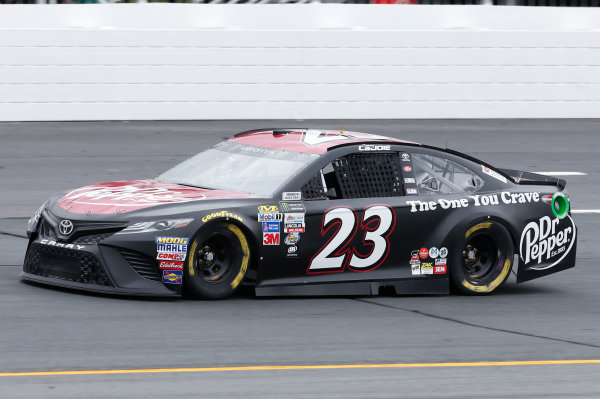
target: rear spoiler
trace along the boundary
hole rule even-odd
[[[514,170],[510,169],[497,169],[506,174],[512,178],[516,184],[523,185],[543,185],[554,186],[558,187],[560,191],[564,190],[566,185],[566,181],[558,178],[525,171]]]

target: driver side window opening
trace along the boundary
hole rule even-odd
[[[302,187],[303,199],[345,199],[402,196],[403,193],[399,162],[399,156],[397,152],[391,153],[356,153],[347,155],[334,160],[320,171],[318,175],[314,177]]]
[[[477,174],[465,167],[453,161],[446,159],[429,155],[412,153],[414,174],[419,195],[451,194],[454,193],[467,193],[477,191],[483,185],[483,181]]]

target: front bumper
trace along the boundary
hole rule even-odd
[[[100,244],[76,245],[69,245],[42,238],[37,238],[30,241],[27,251],[21,276],[24,280],[56,286],[91,292],[127,295],[154,296],[181,296],[181,285],[166,285],[160,281],[160,275],[156,261],[151,259],[140,253],[132,250]]]

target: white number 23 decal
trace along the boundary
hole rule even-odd
[[[331,238],[311,260],[307,273],[337,272],[344,271],[347,261],[350,269],[358,271],[367,271],[378,267],[386,258],[390,248],[388,237],[395,226],[395,215],[392,209],[384,205],[372,205],[365,208],[360,230],[364,232],[362,249],[371,251],[363,256],[356,247],[348,246],[357,232],[357,216],[353,209],[345,207],[338,207],[327,210],[323,217],[322,235],[324,235],[337,224],[337,230]]]

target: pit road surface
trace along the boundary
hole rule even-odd
[[[600,218],[598,212],[573,215],[579,228],[577,268],[516,286],[513,275],[500,292],[488,297],[442,296],[415,296],[344,298],[279,298],[257,299],[245,291],[226,301],[158,300],[96,296],[20,283],[18,276],[26,248],[25,220],[52,193],[96,182],[153,177],[176,163],[234,133],[258,127],[316,127],[351,130],[382,134],[454,149],[479,157],[496,166],[535,171],[572,171],[586,174],[565,177],[574,209],[600,209],[600,120],[474,120],[466,121],[309,121],[0,123],[0,387],[1,398],[121,397],[136,398],[194,397],[402,398],[595,398],[600,397],[600,363],[572,364],[570,360],[600,360],[600,274],[598,270]],[[39,371],[132,370],[136,373],[39,375],[1,374]],[[303,369],[264,369],[256,366],[310,366]],[[540,360],[565,360],[556,364],[528,364]],[[470,363],[451,367],[436,363]],[[389,367],[363,367],[383,363]],[[144,372],[165,368],[161,373]],[[202,368],[194,371],[171,369]],[[489,362],[517,362],[500,365]]]

